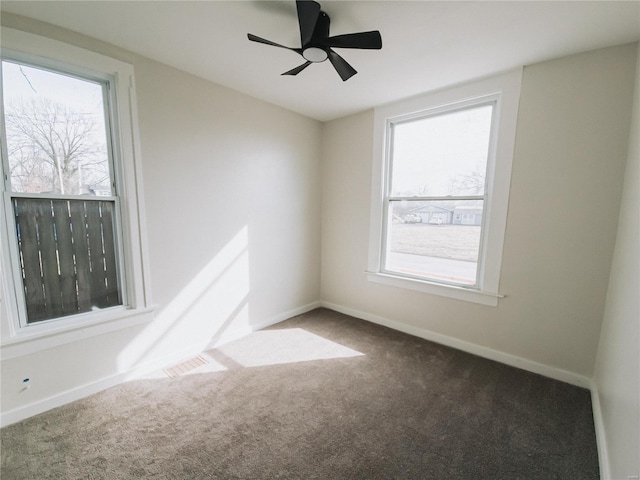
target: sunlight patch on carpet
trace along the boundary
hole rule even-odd
[[[243,367],[254,367],[310,361],[364,356],[364,354],[335,342],[309,332],[300,328],[292,328],[288,329],[256,331],[247,337],[223,346],[216,349]]]

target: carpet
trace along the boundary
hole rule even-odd
[[[317,309],[200,355],[208,363],[169,379],[166,375],[129,382],[1,429],[1,480],[26,479],[375,479],[528,479],[599,479],[599,471],[590,395],[586,390],[436,344],[325,309]]]

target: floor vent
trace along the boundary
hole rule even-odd
[[[168,377],[173,378],[184,375],[190,371],[207,364],[207,360],[200,356],[197,356],[170,367],[163,370]]]

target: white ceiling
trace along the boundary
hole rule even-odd
[[[359,73],[346,82],[341,80],[329,62],[312,65],[297,76],[283,76],[279,74],[303,63],[303,58],[293,52],[248,41],[247,32],[288,46],[300,47],[295,1],[3,1],[2,10],[54,24],[107,42],[316,119],[326,121],[392,101],[520,66],[579,52],[636,41],[640,38],[640,1],[556,1],[468,2],[446,1],[321,1],[322,8],[331,17],[331,35],[379,29],[383,40],[382,51],[336,49]]]

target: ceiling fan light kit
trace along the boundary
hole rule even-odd
[[[322,11],[319,3],[311,0],[297,0],[296,4],[301,40],[301,48],[293,48],[278,44],[252,34],[248,34],[248,39],[255,42],[286,49],[291,50],[299,54],[305,59],[305,63],[293,69],[283,73],[282,75],[296,75],[313,63],[319,63],[329,59],[343,81],[347,80],[358,72],[331,48],[370,49],[382,49],[382,39],[379,31],[370,31],[333,36],[329,36],[330,19],[328,15]]]

